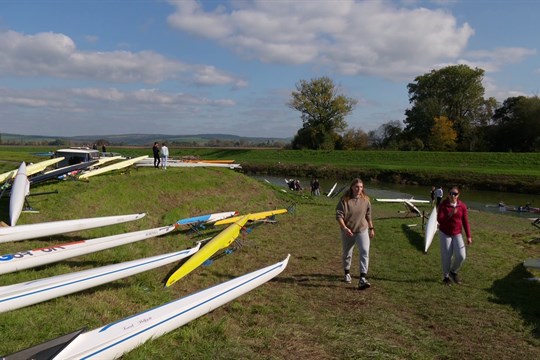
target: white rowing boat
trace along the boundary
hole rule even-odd
[[[140,219],[146,215],[144,212],[137,214],[101,217],[57,221],[22,225],[7,227],[0,227],[0,243],[24,240],[59,234],[112,225]]]
[[[437,232],[437,209],[438,208],[434,207],[429,217],[425,230],[425,247],[424,251],[426,254],[432,242],[436,232]]]
[[[76,272],[64,274],[47,278],[35,280],[23,283],[0,287],[0,313],[17,309],[83,290],[94,287],[143,272],[181,260],[194,254],[199,250],[200,244],[190,249],[145,258]]]
[[[49,358],[56,360],[63,359],[116,359],[147,341],[172,331],[197,318],[204,315],[267,282],[278,275],[286,268],[290,256],[283,261],[244,275],[207,289],[189,295],[179,299],[87,332],[75,332],[62,337],[26,350],[7,356],[6,360],[22,358],[33,358],[51,348],[55,350]]]
[[[79,256],[147,239],[164,235],[175,230],[174,224],[168,226],[121,234],[88,240],[83,240],[55,245],[42,248],[24,251],[0,256],[0,274],[8,273],[52,263]]]
[[[15,226],[18,220],[23,209],[26,198],[29,193],[30,188],[30,184],[27,177],[26,169],[26,165],[23,161],[18,169],[17,173],[14,178],[11,190],[10,197],[9,211],[10,223],[11,226]]]
[[[31,164],[26,165],[26,176],[30,176],[43,171],[48,167],[57,163],[65,159],[63,157],[57,157],[59,158],[54,158]],[[16,176],[18,169],[16,169],[0,174],[0,182],[2,183]]]
[[[376,200],[379,202],[401,203],[407,202],[414,203],[430,203],[431,201],[426,200],[422,200],[411,198],[407,199],[403,198],[387,198],[389,199],[381,198],[377,198]]]
[[[240,169],[241,165],[237,163],[228,163],[208,162],[200,161],[198,162],[169,159],[167,161],[167,167],[214,167],[234,169]],[[153,161],[153,157],[152,159],[144,159],[134,164],[138,167],[154,167]]]

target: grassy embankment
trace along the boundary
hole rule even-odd
[[[172,149],[172,156],[193,155],[213,159],[234,159],[242,164],[245,172],[297,177],[309,177],[313,175],[326,179],[347,180],[357,176],[370,181],[378,181],[392,183],[409,183],[429,186],[435,184],[455,184],[465,187],[484,190],[507,191],[526,193],[540,193],[540,153],[468,153],[422,152],[372,151],[304,151],[261,149]],[[144,148],[143,153],[148,152]]]
[[[473,189],[520,192],[536,194],[540,192],[540,153],[459,153],[435,152],[362,151],[303,151],[263,149],[170,148],[171,156],[177,158],[181,156],[194,155],[204,159],[232,159],[242,164],[245,172],[296,177],[308,177],[312,175],[327,179],[346,180],[359,176],[368,181],[379,181],[391,183],[409,183],[429,186],[435,184],[449,185],[454,184]],[[116,151],[129,156],[151,155],[150,148],[141,148],[126,147],[122,148],[110,148],[109,151]],[[21,148],[3,147],[2,154],[20,157],[21,152],[43,151],[43,148]],[[7,169],[15,167],[12,163]]]
[[[184,217],[221,211],[237,210],[243,213],[285,207],[296,202],[296,213],[277,216],[278,224],[258,226],[249,234],[242,249],[215,262],[212,266],[199,268],[167,290],[160,283],[173,264],[92,289],[0,315],[0,354],[10,353],[86,326],[92,329],[284,259],[289,252],[292,256],[288,268],[276,279],[232,302],[168,334],[147,343],[126,355],[124,359],[401,359],[540,359],[540,283],[524,280],[540,273],[527,271],[521,264],[525,258],[540,258],[540,245],[527,242],[540,234],[527,220],[496,214],[474,212],[470,214],[475,243],[468,249],[468,259],[462,271],[464,286],[441,286],[439,248],[436,240],[427,255],[423,254],[423,235],[420,218],[403,218],[400,204],[374,203],[376,234],[372,247],[370,274],[373,287],[364,292],[342,282],[338,229],[333,216],[336,199],[316,198],[283,192],[277,188],[229,170],[204,169],[162,170],[143,168],[124,174],[108,174],[92,178],[87,182],[68,181],[37,186],[33,192],[59,190],[59,194],[31,197],[31,203],[40,214],[22,214],[19,224],[62,219],[146,212],[148,216],[136,222],[37,240],[0,244],[2,254],[85,238],[92,238],[165,225]],[[0,286],[168,252],[191,246],[195,239],[184,233],[179,232],[160,238],[152,239],[34,269],[0,276]],[[7,203],[5,197],[0,202],[2,219],[6,219]],[[352,273],[359,273],[356,252]]]

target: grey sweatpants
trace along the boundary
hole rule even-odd
[[[341,232],[342,244],[343,251],[342,254],[342,261],[344,270],[349,271],[351,266],[352,257],[355,243],[358,247],[360,252],[359,256],[360,274],[367,274],[369,265],[369,258],[370,240],[367,228],[365,230],[359,233],[355,233],[352,237],[348,237],[343,231]]]
[[[448,277],[449,272],[457,273],[461,267],[466,258],[466,252],[465,245],[462,234],[454,235],[450,236],[445,234],[439,230],[440,246],[441,259],[442,265],[443,277]]]

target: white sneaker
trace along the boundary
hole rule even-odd
[[[361,290],[363,290],[369,288],[371,285],[367,280],[365,277],[361,277],[358,288]]]
[[[349,274],[345,274],[344,281],[346,283],[350,284],[352,281],[351,275]]]

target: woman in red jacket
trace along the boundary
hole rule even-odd
[[[443,283],[447,285],[451,285],[451,280],[457,284],[461,283],[458,272],[466,258],[466,253],[464,240],[462,234],[463,228],[467,237],[467,244],[470,245],[472,240],[466,204],[458,199],[460,191],[458,187],[452,187],[449,191],[447,199],[441,202],[437,210],[437,218],[439,225],[440,246],[443,276]]]

